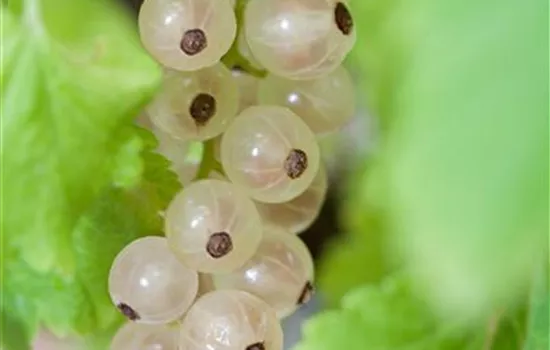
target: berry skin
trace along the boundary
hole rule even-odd
[[[151,236],[138,239],[126,246],[117,256],[114,261],[109,274],[109,291],[112,300],[122,314],[132,321],[147,324],[160,324],[174,321],[183,315],[191,305],[196,296],[198,288],[198,274],[180,263],[171,253],[165,238]]]
[[[355,43],[355,34],[352,18],[345,3],[332,0],[250,0],[245,11],[245,34],[253,57],[271,73],[294,80],[317,78],[329,73],[337,68],[342,62]]]
[[[280,203],[288,201],[303,193],[311,184],[319,168],[319,148],[313,134],[304,122],[287,108],[272,106],[254,106],[247,109],[237,116],[224,135],[221,144],[221,158],[227,178],[256,200],[261,202],[274,203]]]
[[[314,221],[317,217],[323,204],[328,187],[326,169],[321,167],[312,184],[305,192],[288,202],[280,203],[265,203],[257,202],[256,206],[264,223],[268,225],[278,226],[292,233],[300,233],[307,229]]]
[[[239,90],[239,113],[249,107],[257,104],[257,93],[259,85],[260,79],[259,79],[248,73],[237,68],[232,68],[232,74],[233,78],[237,85]]]
[[[148,325],[138,324],[130,322],[120,328],[112,340],[110,350],[177,350],[178,335],[177,332],[178,328],[170,325]]]
[[[258,298],[243,291],[231,290],[209,292],[198,299],[189,311],[183,321],[180,330],[179,350],[282,350],[282,341],[283,337],[282,330],[274,311],[264,302]]]
[[[181,191],[172,201],[166,211],[165,220],[165,232],[171,248],[178,259],[191,268],[202,273],[217,273],[231,271],[243,265],[255,252],[261,239],[262,229],[262,223],[253,202],[230,182],[213,179],[205,179],[193,183]]]
[[[148,113],[153,124],[159,129],[177,139],[186,140],[203,141],[217,136],[224,132],[237,113],[239,94],[238,87],[229,70],[220,63],[214,66],[193,72],[185,72],[167,71],[161,90],[152,102],[147,108]]]
[[[267,226],[264,230],[262,241],[255,255],[241,268],[231,273],[214,275],[214,282],[217,290],[230,289],[236,289],[245,291],[255,295],[269,304],[277,313],[279,318],[286,317],[309,300],[313,292],[313,260],[307,248],[299,237],[274,226]]]
[[[236,20],[231,2],[227,0],[145,0],[141,7],[139,15],[139,26],[141,39],[144,46],[154,58],[165,66],[179,71],[191,71],[215,65],[230,48],[236,36]]]
[[[355,113],[355,100],[353,83],[351,77],[345,68],[339,67],[334,71],[324,76],[315,79],[298,81],[291,80],[271,75],[260,81],[258,93],[258,102],[262,104],[286,106],[301,117],[315,134],[324,134],[336,131],[349,122]]]

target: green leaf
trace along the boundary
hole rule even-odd
[[[107,284],[109,269],[116,254],[127,244],[138,237],[148,235],[158,235],[162,233],[163,221],[160,214],[167,206],[168,202],[180,188],[176,175],[168,171],[169,162],[153,151],[156,145],[153,136],[142,129],[127,142],[134,144],[138,138],[141,145],[146,145],[140,156],[141,164],[139,168],[144,170],[140,181],[136,186],[125,188],[110,186],[105,189],[93,204],[79,220],[71,236],[71,246],[76,256],[75,275],[67,276],[54,271],[45,273],[34,269],[23,260],[14,258],[8,260],[6,264],[6,277],[4,282],[8,290],[15,291],[20,300],[35,307],[38,321],[58,336],[77,335],[84,336],[90,349],[105,349],[102,344],[107,341],[123,319],[113,305],[107,292]],[[13,308],[13,303],[8,300],[7,306]],[[18,316],[13,313],[7,309],[10,316]],[[26,340],[22,338],[17,344],[22,344]],[[27,332],[32,336],[34,329]],[[121,148],[134,148],[126,145]]]
[[[122,126],[129,123],[151,96],[160,80],[161,71],[140,46],[136,29],[123,12],[108,2],[101,0],[47,1],[28,0],[24,1],[9,1],[9,8],[2,7],[2,18],[6,24],[2,36],[3,59],[1,68],[2,76],[1,108],[2,120],[2,192],[3,206],[10,209],[3,212],[2,229],[6,245],[31,268],[46,274],[53,270],[60,271],[67,279],[74,274],[77,259],[72,244],[72,233],[79,217],[90,206],[101,189],[111,182],[114,163],[123,170],[125,161],[129,167],[135,166],[135,159],[116,155],[128,138],[121,131]],[[10,16],[9,10],[13,10],[19,17]]]
[[[35,307],[27,300],[19,295],[13,290],[9,290],[2,285],[2,295],[0,309],[0,335],[0,343],[3,348],[10,350],[31,350],[30,343],[31,345],[32,336],[35,332],[38,325],[38,320]]]
[[[363,77],[361,82],[370,94],[372,105],[383,122],[381,151],[372,177],[358,186],[357,191],[366,197],[372,196],[371,188],[381,189],[373,200],[384,209],[386,222],[400,257],[414,273],[416,284],[442,313],[450,317],[484,318],[496,308],[505,306],[521,298],[529,284],[531,273],[547,243],[548,215],[548,40],[547,24],[548,4],[542,0],[517,1],[513,0],[387,1],[353,1],[359,39],[353,58]]]
[[[339,223],[345,233],[338,236],[324,248],[323,255],[316,272],[318,288],[322,291],[324,299],[330,305],[338,305],[341,299],[348,291],[369,283],[378,283],[398,266],[397,262],[390,259],[387,249],[387,230],[383,215],[379,208],[372,205],[372,198],[375,191],[368,191],[368,196],[357,190],[357,184],[363,182],[363,177],[368,176],[370,167],[367,166],[360,170],[356,170],[347,181],[348,188],[343,189],[347,199],[341,203]]]
[[[323,300],[332,306],[339,304],[341,298],[350,290],[370,282],[374,283],[378,282],[391,270],[386,261],[379,232],[374,229],[363,235],[356,235],[344,234],[324,248],[323,257],[316,272],[318,279],[316,283],[318,289],[322,292]]]
[[[396,349],[441,350],[475,350],[480,349],[483,342],[483,331],[481,335],[470,333],[462,329],[461,325],[440,322],[432,315],[427,304],[414,295],[407,279],[399,275],[384,280],[379,286],[372,285],[353,290],[343,298],[342,309],[324,312],[307,322],[304,329],[304,337],[302,341],[294,350],[332,350],[336,349],[357,350],[392,350]]]
[[[534,280],[530,299],[529,312],[529,317],[526,343],[524,347],[525,350],[547,350],[550,346],[550,324],[549,319],[550,311],[550,307],[549,274],[548,266],[546,265],[538,270]],[[547,264],[547,260],[543,263]]]

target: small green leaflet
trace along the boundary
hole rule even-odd
[[[304,339],[292,350],[334,350],[338,349],[355,350],[477,350],[481,349],[510,350],[518,349],[522,335],[514,319],[509,319],[507,315],[496,318],[493,326],[491,321],[486,324],[470,324],[466,325],[438,319],[433,315],[428,305],[414,293],[409,279],[405,275],[397,274],[387,278],[379,285],[369,285],[352,290],[342,300],[342,307],[338,310],[326,311],[308,321],[303,330]]]
[[[120,127],[127,125],[156,90],[162,72],[140,46],[136,30],[124,13],[105,0],[24,0],[8,1],[7,9],[2,2],[2,87],[1,91],[2,137],[2,186],[3,212],[2,229],[5,245],[33,269],[46,273],[55,270],[70,278],[74,272],[76,260],[71,240],[71,234],[79,217],[93,202],[99,191],[111,181],[114,163],[127,160],[135,164],[135,159],[112,159],[127,140]],[[13,8],[18,17],[9,13]]]

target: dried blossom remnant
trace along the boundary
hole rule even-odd
[[[284,168],[288,177],[292,179],[296,179],[300,177],[304,173],[308,166],[308,161],[307,156],[305,152],[299,149],[292,149],[289,153],[286,159],[284,164]]]
[[[247,346],[245,350],[266,350],[264,343],[265,342],[260,342]]]
[[[229,234],[225,232],[219,232],[211,235],[208,241],[206,248],[208,254],[212,257],[216,259],[220,258],[226,255],[231,252],[233,248],[233,244],[231,238]]]
[[[311,282],[307,281],[303,288],[301,293],[298,299],[297,304],[300,305],[306,304],[310,300],[314,293],[314,288]]]
[[[206,124],[212,117],[216,112],[216,102],[215,98],[211,95],[206,93],[198,93],[193,100],[189,108],[189,112],[191,116],[194,120],[197,125],[202,126]]]
[[[345,35],[349,35],[352,31],[354,26],[352,17],[346,5],[341,2],[338,2],[335,8],[334,13],[335,22],[340,31]]]
[[[183,35],[180,45],[181,50],[186,54],[190,56],[193,56],[203,51],[208,45],[206,35],[202,29],[195,29],[187,30]]]
[[[124,303],[120,303],[116,306],[122,314],[127,318],[132,321],[136,321],[140,319],[140,317],[138,313],[128,305]]]

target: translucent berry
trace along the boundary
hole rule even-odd
[[[271,75],[260,81],[258,95],[258,103],[263,104],[281,105],[289,108],[302,118],[315,134],[321,134],[335,131],[350,121],[355,112],[355,103],[354,88],[352,80],[345,68],[340,67],[329,74],[315,79],[298,81],[283,78]]]
[[[231,271],[241,266],[253,255],[259,244],[262,233],[262,227],[259,215],[252,201],[234,185],[226,181],[207,179],[195,182],[182,190],[173,200],[166,211],[165,222],[165,232],[171,248],[179,259],[189,267],[203,273],[222,272]]]
[[[214,282],[217,290],[228,289],[242,290],[253,294],[265,301],[275,309],[280,318],[287,316],[300,306],[309,300],[313,292],[313,261],[308,249],[299,237],[274,226],[265,226],[262,241],[255,255],[241,268],[231,273],[214,275]]]
[[[279,226],[288,231],[294,233],[300,233],[309,227],[317,217],[322,207],[328,187],[326,170],[321,167],[311,186],[303,193],[290,201],[282,203],[265,203],[257,202],[256,205],[264,224]]]
[[[304,122],[287,108],[272,106],[253,106],[242,112],[234,121],[223,136],[221,146],[221,153],[222,163],[228,179],[237,185],[258,201],[272,203],[279,203],[291,200],[305,191],[311,184],[319,168],[319,149],[313,134]]]
[[[232,45],[236,35],[236,20],[231,2],[227,0],[144,0],[139,15],[139,26],[142,43],[153,57],[165,66],[176,70],[189,71],[204,68],[216,64]]]
[[[113,302],[122,314],[132,321],[153,324],[171,322],[182,316],[187,310],[195,298],[198,287],[198,274],[179,262],[173,255],[169,249],[165,238],[152,236],[138,239],[126,246],[116,257],[111,268],[109,276],[109,291]]]
[[[128,323],[121,327],[113,338],[111,345],[110,350],[178,350],[178,329],[176,326],[166,325],[148,325],[132,323]]]
[[[178,72],[172,71],[166,75],[161,90],[152,103],[148,106],[147,110],[153,124],[161,130],[181,140],[196,140],[200,141],[212,138],[222,133],[228,126],[237,113],[239,96],[238,87],[230,72],[222,63],[194,72]]]
[[[266,303],[254,296],[243,291],[229,290],[210,292],[198,299],[189,311],[183,321],[180,330],[180,350],[196,350],[200,349],[217,350],[282,350],[282,344],[283,336],[281,327],[275,313]]]
[[[333,71],[340,65],[355,42],[355,34],[353,20],[346,4],[335,0],[250,0],[245,11],[245,35],[254,58],[269,71],[277,75],[293,79],[309,79],[319,77]]]

